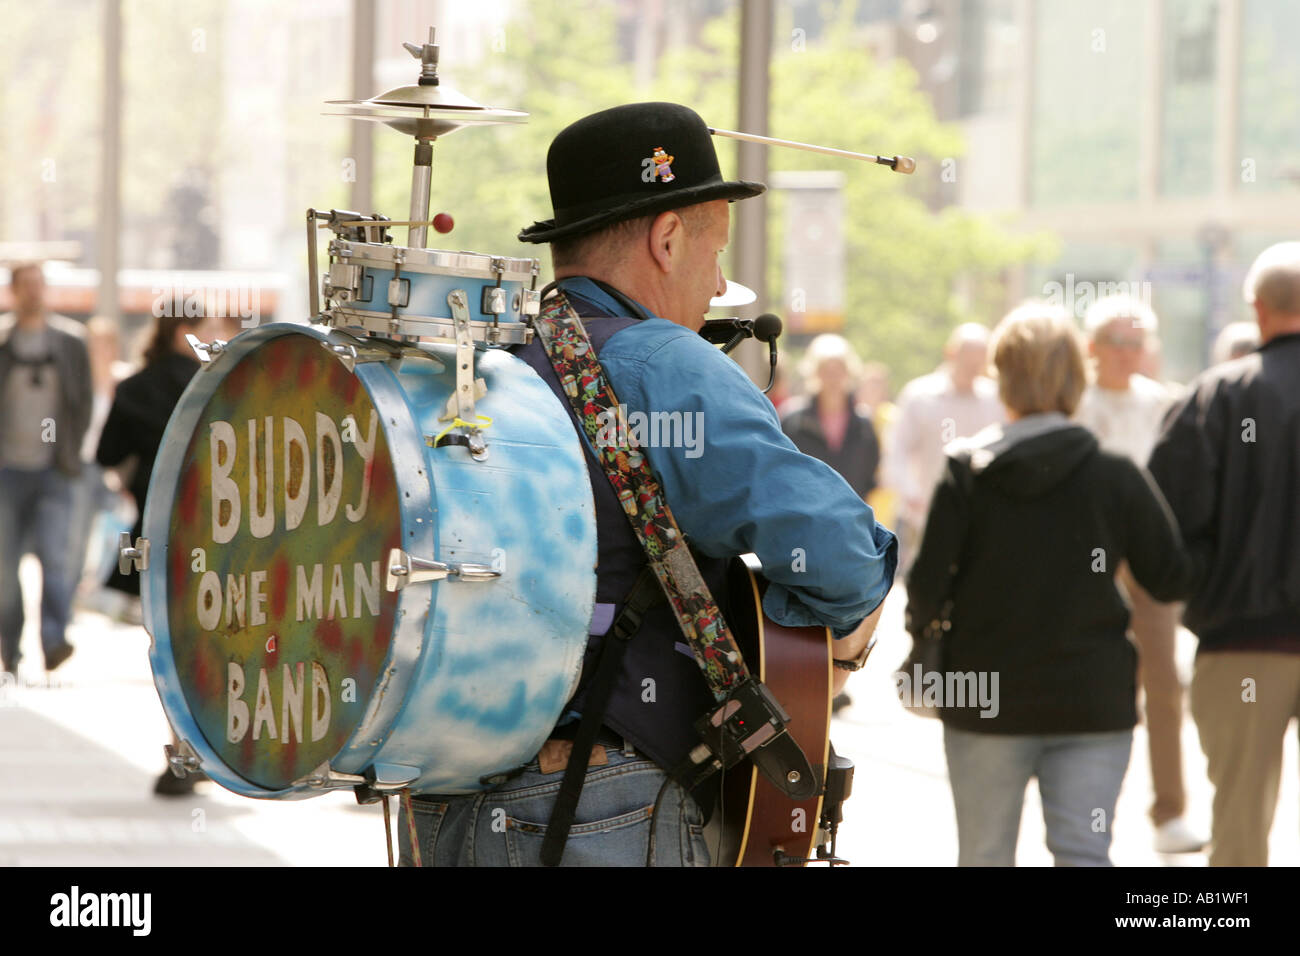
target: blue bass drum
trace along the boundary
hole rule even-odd
[[[456,426],[457,346],[381,340],[278,323],[240,334],[197,372],[171,418],[153,473],[143,528],[153,551],[141,583],[146,625],[153,638],[150,659],[163,707],[182,745],[175,759],[247,797],[298,798],[364,782],[380,790],[462,794],[488,788],[484,779],[524,764],[538,752],[578,682],[595,595],[596,528],[584,453],[569,413],[532,369],[505,350],[476,350],[478,432]]]

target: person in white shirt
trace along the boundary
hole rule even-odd
[[[1165,386],[1139,373],[1148,340],[1158,332],[1158,318],[1147,304],[1131,296],[1120,295],[1098,299],[1086,313],[1084,323],[1095,365],[1095,381],[1087,387],[1074,419],[1095,433],[1104,449],[1125,455],[1144,468],[1159,435],[1164,414],[1173,397]],[[1155,798],[1149,814],[1156,829],[1155,846],[1159,852],[1195,852],[1205,846],[1206,838],[1194,832],[1185,819],[1186,795],[1183,779],[1181,744],[1183,691],[1176,672],[1174,652],[1180,605],[1157,602],[1135,581],[1124,564],[1116,575],[1128,596],[1131,612],[1130,630],[1140,653],[1140,681],[1144,695],[1149,750]]]
[[[900,572],[906,569],[919,546],[933,490],[944,468],[944,447],[954,439],[971,436],[989,425],[1006,421],[996,383],[987,377],[989,329],[976,323],[966,323],[953,330],[944,348],[944,362],[936,371],[909,382],[900,393],[897,403],[897,413],[882,464],[883,484],[894,489],[898,495],[897,527],[900,549]]]

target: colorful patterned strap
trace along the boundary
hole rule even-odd
[[[604,427],[621,419],[621,407],[595,355],[583,323],[561,291],[547,299],[533,325],[575,413],[611,483],[665,593],[714,697],[721,702],[749,676],[743,657],[704,580],[643,453],[632,441],[627,428]]]

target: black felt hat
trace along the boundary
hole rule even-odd
[[[718,199],[737,200],[759,195],[767,188],[762,184],[742,181],[728,182],[722,178],[711,134],[702,118],[687,106],[653,101],[616,107],[587,116],[562,130],[553,141],[547,155],[547,169],[554,219],[535,223],[518,233],[520,241],[542,243],[573,237],[627,219]]]

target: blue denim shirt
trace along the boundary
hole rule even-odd
[[[762,603],[767,616],[785,626],[827,625],[836,639],[847,635],[882,602],[893,582],[898,558],[895,534],[875,522],[872,510],[831,467],[798,451],[782,431],[773,406],[736,363],[694,331],[655,316],[614,333],[600,351],[600,361],[619,401],[626,407],[630,430],[643,427],[647,455],[681,529],[700,552],[718,558],[752,552],[759,557],[770,584]],[[561,279],[559,288],[614,315],[628,311],[588,279]],[[662,426],[668,412],[683,414],[668,428]]]

